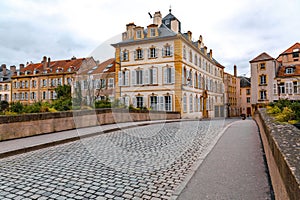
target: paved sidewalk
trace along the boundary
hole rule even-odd
[[[77,129],[58,132],[33,136],[24,138],[16,139],[5,141],[0,141],[0,158],[1,158],[13,155],[43,148],[55,145],[77,140],[81,138],[95,136],[104,133],[111,132],[122,129],[126,129],[134,127],[147,125],[151,124],[164,123],[177,122],[182,120],[179,119],[177,120],[159,120],[149,121],[131,122],[112,124]]]
[[[256,199],[272,199],[267,172],[263,157],[263,152],[258,130],[257,126],[253,120],[245,120],[236,122],[229,127],[213,149],[204,160],[182,192],[177,199],[181,200],[208,199],[247,199],[251,200]]]

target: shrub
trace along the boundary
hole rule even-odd
[[[281,113],[276,116],[275,117],[276,120],[280,122],[288,122],[288,121],[293,119],[295,117],[295,113],[290,108],[286,107],[284,107],[283,111],[281,112],[283,113]]]
[[[24,112],[24,105],[18,101],[19,102],[12,102],[10,106],[10,110],[9,108],[10,112],[11,112],[20,114]]]
[[[267,109],[267,113],[270,114],[277,114],[281,112],[280,108],[278,106],[274,105],[273,107],[268,106]]]

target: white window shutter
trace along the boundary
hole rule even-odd
[[[142,103],[143,107],[146,107],[147,106],[146,103],[147,100],[146,97],[143,97],[143,102]]]
[[[120,60],[123,61],[124,61],[123,57],[124,58],[123,56],[124,52],[122,51],[121,50],[120,56]]]
[[[129,84],[129,72],[127,69],[125,72],[125,78],[124,76],[125,80],[125,85],[128,86]]]
[[[136,70],[132,70],[131,73],[131,75],[132,85],[136,85]]]
[[[182,84],[186,83],[185,82],[185,78],[184,69],[184,65],[182,68]]]
[[[144,52],[142,48],[141,51],[141,58],[144,58]]]
[[[168,79],[167,74],[167,69],[169,69],[165,67],[164,69],[163,67],[164,74],[163,78],[164,76],[164,84],[167,84],[167,77]]]
[[[164,96],[159,96],[159,109],[160,111],[164,111]]]
[[[129,106],[129,96],[125,96],[125,103],[124,101],[125,106]]]
[[[136,97],[133,97],[132,100],[133,105],[136,109],[137,105]]]
[[[118,74],[118,82],[119,86],[122,86],[123,81],[122,80],[122,71],[119,71]],[[98,84],[99,84],[99,83],[98,82]]]
[[[153,84],[157,84],[157,69],[155,68],[151,69],[153,70]]]
[[[149,59],[150,57],[150,48],[147,49],[148,57]]]
[[[173,111],[173,102],[172,95],[170,95],[170,110],[168,111]]]
[[[140,71],[141,75],[141,84],[144,84],[144,74],[142,70]]]
[[[149,76],[150,72],[149,74],[149,69],[145,69],[147,70],[144,70],[145,74],[145,84],[149,84]]]
[[[137,57],[137,51],[135,49],[134,54],[134,58],[136,61]]]
[[[166,49],[162,48],[162,57],[166,55],[164,55],[164,50]]]
[[[158,55],[158,48],[155,48],[155,56],[157,59]]]
[[[175,83],[175,68],[171,68],[171,83]]]

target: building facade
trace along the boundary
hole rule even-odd
[[[226,115],[228,117],[233,117],[240,116],[240,80],[237,76],[237,68],[235,64],[234,69],[234,75],[232,75],[228,73],[225,72],[224,75],[225,95]]]
[[[11,101],[11,76],[16,72],[16,68],[15,66],[11,66],[9,71],[9,68],[8,70],[5,64],[2,64],[0,70],[0,101],[6,101],[10,103]]]
[[[296,43],[290,47],[282,53],[275,59],[268,55],[267,53],[263,53],[258,56],[250,61],[251,71],[251,97],[252,95],[251,103],[254,110],[259,107],[265,106],[267,104],[271,102],[277,101],[280,99],[286,99],[294,101],[300,100],[300,94],[299,90],[300,84],[300,43]]]
[[[198,41],[192,41],[192,32],[181,33],[181,22],[170,12],[163,19],[160,12],[154,13],[153,22],[145,29],[132,23],[127,24],[126,29],[122,36],[122,41],[113,45],[116,51],[116,97],[121,99],[127,106],[132,105],[139,108],[145,107],[152,110],[171,111],[177,111],[181,113],[182,117],[195,118],[215,117],[224,116],[224,92],[223,77],[224,67],[215,60],[212,55],[212,49],[208,52],[201,35]]]
[[[25,104],[29,104],[40,101],[50,101],[56,99],[57,97],[55,90],[59,85],[65,85],[67,84],[72,86],[74,76],[80,68],[89,68],[96,65],[96,63],[93,58],[80,58],[78,59],[74,57],[68,60],[62,60],[52,61],[48,58],[44,56],[41,63],[32,63],[25,66],[22,64],[20,64],[20,69],[18,70],[16,75],[12,76],[12,101],[14,102],[19,101]]]
[[[251,100],[251,78],[241,76],[239,77],[240,81],[240,113],[245,115],[246,116],[250,116],[252,115]]]
[[[76,92],[79,92],[79,87],[84,101],[87,105],[91,104],[95,100],[104,100],[108,98],[112,102],[115,98],[115,59],[111,58],[97,65],[92,68],[85,70],[80,70],[76,76],[76,80],[75,87]]]

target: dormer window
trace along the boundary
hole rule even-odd
[[[142,37],[142,31],[141,30],[137,30],[136,33],[136,37],[137,39],[141,39]]]
[[[33,73],[34,74],[38,74],[38,70],[36,68]]]
[[[30,73],[30,71],[28,69],[26,72],[25,70],[25,75],[29,75]]]
[[[68,72],[72,72],[72,68],[68,68]]]
[[[293,74],[294,72],[294,68],[290,67],[288,68],[286,68],[285,71],[286,74]]]
[[[156,29],[154,28],[150,28],[150,37],[155,37],[156,35]]]

